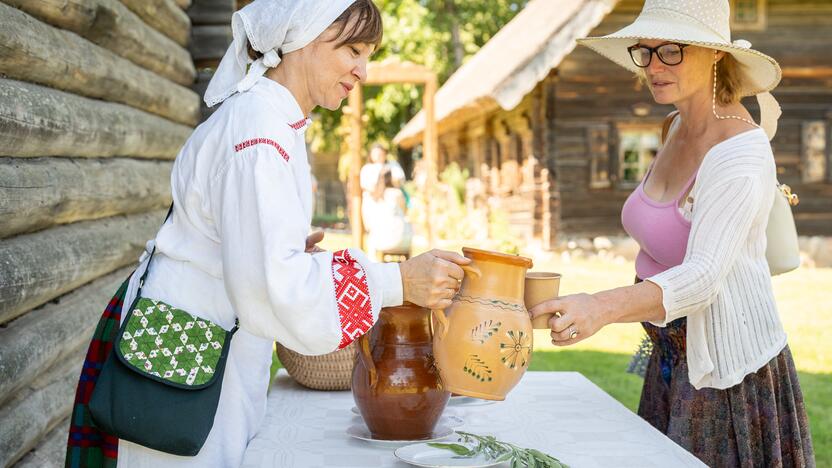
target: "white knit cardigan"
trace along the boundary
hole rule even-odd
[[[766,227],[775,192],[776,170],[770,143],[764,131],[756,128],[719,142],[708,151],[699,169],[691,195],[693,199],[692,226],[683,263],[646,279],[662,288],[666,319],[653,325],[662,326],[681,317],[687,317],[687,360],[690,382],[697,389],[705,387],[724,389],[740,383],[746,375],[755,372],[780,353],[786,344],[786,336],[779,318],[766,259]]]

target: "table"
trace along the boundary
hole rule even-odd
[[[703,463],[655,429],[577,372],[527,372],[505,401],[484,405],[449,405],[446,411],[463,419],[465,424],[454,429],[485,435],[489,434],[524,447],[533,447],[548,453],[574,468],[607,467],[705,467]],[[345,432],[348,427],[363,421],[350,410],[355,404],[350,391],[323,392],[306,389],[297,384],[281,369],[268,396],[268,410],[259,433],[250,443],[242,467],[253,468],[328,467],[410,467],[393,456],[393,449],[381,447],[349,437]]]

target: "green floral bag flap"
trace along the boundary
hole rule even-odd
[[[135,302],[123,324],[115,346],[119,359],[131,369],[149,378],[178,388],[197,390],[211,385],[217,376],[215,370],[219,361],[227,356],[227,343],[236,330],[228,331],[208,320],[202,319],[180,309],[175,308],[161,301],[140,297]]]

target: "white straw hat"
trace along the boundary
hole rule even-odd
[[[578,39],[578,43],[587,46],[618,64],[634,72],[639,70],[632,61],[627,48],[642,39],[667,41],[700,46],[723,51],[731,54],[740,64],[741,79],[740,92],[743,97],[767,92],[775,88],[781,79],[782,73],[778,63],[772,58],[758,51],[751,49],[751,43],[745,40],[731,41],[729,0],[646,0],[641,13],[632,24],[607,36]]]
[[[740,64],[740,96],[756,96],[760,106],[760,125],[771,140],[777,132],[777,121],[780,117],[780,106],[769,92],[780,82],[782,71],[774,59],[751,48],[751,43],[742,39],[731,42],[731,21],[728,0],[646,0],[640,14],[632,24],[607,36],[578,39],[578,43],[586,46],[634,73],[640,69],[634,64],[627,48],[644,39],[690,44],[724,51],[732,55]]]

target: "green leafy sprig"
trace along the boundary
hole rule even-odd
[[[511,461],[511,468],[569,468],[566,464],[551,456],[535,449],[522,448],[510,443],[499,441],[493,436],[483,436],[461,431],[456,433],[460,436],[459,442],[465,443],[473,446],[449,443],[427,443],[431,447],[453,451],[458,457],[470,458],[482,454],[489,460],[502,462]]]

